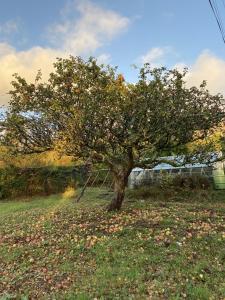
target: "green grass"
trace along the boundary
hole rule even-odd
[[[144,200],[136,191],[135,197],[130,197],[125,201],[123,209],[118,213],[106,213],[105,206],[109,200],[107,195],[99,195],[99,189],[93,189],[87,192],[79,204],[75,204],[72,200],[67,200],[58,195],[45,198],[37,198],[24,202],[10,202],[0,203],[0,299],[125,299],[183,299],[198,300],[209,299],[222,300],[225,296],[225,250],[225,192],[214,193],[213,202],[206,197],[200,201],[197,195],[189,201],[156,200],[154,198]]]
[[[50,209],[56,205],[59,199],[60,198],[55,196],[51,196],[49,197],[44,199],[44,201],[43,202],[43,198],[37,198],[39,197],[34,198],[31,200],[22,201],[18,201],[14,202],[15,201],[4,202],[0,202],[0,216],[29,210],[34,209],[40,209],[44,210],[47,209],[51,208]]]

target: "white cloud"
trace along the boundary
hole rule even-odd
[[[48,32],[48,39],[52,41],[52,46],[47,48],[36,46],[24,51],[18,51],[8,43],[0,43],[0,105],[7,104],[10,96],[6,94],[11,88],[10,84],[12,80],[12,74],[17,73],[24,77],[30,82],[34,79],[38,70],[41,69],[43,74],[43,79],[46,79],[53,68],[52,64],[57,57],[64,57],[69,54],[78,55],[93,55],[96,50],[113,39],[116,36],[125,30],[129,24],[129,19],[120,15],[113,11],[104,9],[88,1],[82,0],[71,2],[62,12],[63,21],[51,27]],[[9,21],[3,26],[0,25],[0,32],[9,33],[17,30],[16,23]],[[111,55],[103,53],[97,57],[100,63],[108,63]],[[80,17],[74,16],[78,10]]]
[[[98,63],[101,64],[109,64],[111,59],[111,55],[106,53],[102,53],[104,54],[99,55],[97,58]]]
[[[88,1],[82,0],[84,1],[73,1],[62,14],[64,21],[61,22],[50,27],[48,35],[54,46],[61,49],[76,55],[93,52],[107,42],[111,40],[117,35],[123,32],[126,30],[130,22],[128,18],[124,17],[113,11],[104,9]],[[77,21],[76,12],[80,13],[80,17]],[[71,12],[75,15],[71,17]]]
[[[6,43],[0,43],[0,98],[0,104],[6,104],[9,99],[9,95],[6,94],[10,89],[10,84],[12,80],[12,74],[17,73],[24,77],[30,81],[34,80],[38,70],[41,69],[43,73],[43,79],[47,79],[48,75],[53,68],[52,64],[55,60],[57,56],[61,56],[65,55],[59,51],[50,48],[34,47],[26,51],[17,51],[13,47]]]
[[[187,81],[188,85],[192,85],[194,86],[198,85],[204,80],[208,81],[207,82],[208,89],[213,93],[223,93],[225,96],[225,60],[219,58],[212,53],[207,50],[206,50],[201,53],[197,59],[194,64],[189,67],[189,73],[187,77]]]
[[[138,59],[140,63],[144,64],[145,63],[150,63],[152,67],[157,67],[164,64],[164,60],[166,56],[167,55],[173,52],[172,48],[168,46],[169,47],[157,47],[151,48],[148,52],[143,55]]]
[[[13,33],[18,32],[19,26],[18,21],[12,20],[8,20],[8,21],[2,24],[0,24],[0,35],[7,36]]]
[[[171,67],[177,69],[182,72],[184,68],[188,68],[188,73],[186,77],[187,86],[199,86],[203,80],[207,80],[207,87],[211,93],[221,93],[225,96],[225,60],[218,57],[208,50],[204,50],[196,59],[193,64],[187,64],[184,62],[179,62]],[[167,61],[168,55],[177,56],[176,52],[170,47],[156,47],[151,49],[144,55],[139,58],[139,63],[141,62],[142,64],[148,62],[153,67],[158,67],[164,65],[168,65]]]
[[[176,63],[173,67],[173,69],[176,69],[181,72],[186,68],[188,68],[187,64],[186,64],[183,62],[178,62],[180,63]]]

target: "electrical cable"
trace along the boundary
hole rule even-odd
[[[209,3],[215,17],[220,31],[222,36],[223,41],[225,44],[225,31],[223,27],[223,23],[219,13],[219,11],[216,1],[212,0],[209,0]],[[224,0],[223,0],[224,6],[225,6]]]

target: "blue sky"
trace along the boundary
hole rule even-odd
[[[23,0],[1,1],[0,22],[0,104],[5,103],[9,100],[5,94],[10,87],[11,74],[17,72],[31,81],[38,69],[42,68],[46,80],[56,56],[65,56],[69,54],[78,55],[85,57],[92,55],[98,57],[99,61],[117,65],[128,81],[136,81],[136,74],[130,65],[135,64],[140,65],[144,62],[149,62],[154,66],[163,65],[180,68],[187,65],[191,71],[186,81],[191,85],[199,84],[203,79],[207,79],[210,89],[214,92],[225,93],[225,47],[215,20],[207,0],[191,0],[187,1],[175,0],[86,0],[41,0],[37,1]],[[217,0],[225,25],[225,4],[223,7],[223,0]]]

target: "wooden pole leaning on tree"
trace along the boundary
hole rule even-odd
[[[103,187],[110,173],[110,170],[108,170],[108,171],[105,178],[104,179],[100,187],[100,189]]]
[[[85,191],[88,186],[88,185],[91,181],[92,174],[90,171],[90,173],[87,180],[84,185],[82,189],[80,194],[77,196],[76,201],[77,202],[79,202],[83,196]],[[107,170],[107,173],[102,183],[99,188],[100,191],[106,182],[109,176],[110,172],[110,170]],[[94,178],[90,186],[91,188],[95,182],[96,182],[98,177],[99,177],[99,175],[102,170],[96,171],[97,173],[97,174]],[[109,188],[112,188],[114,181],[113,183],[113,179],[112,182],[110,184]]]
[[[94,186],[95,182],[96,182],[98,177],[99,177],[99,171],[95,173],[97,173],[97,174],[91,184],[91,187]]]
[[[91,172],[84,186],[81,191],[80,196],[79,194],[75,200],[77,203],[78,203],[84,194],[84,193],[91,178],[92,175]]]
[[[89,176],[82,189],[80,194],[75,198],[75,202],[77,202],[78,203],[84,194],[85,191],[91,178],[92,174],[89,170]],[[86,167],[90,166],[91,162],[91,158],[89,157],[86,162],[85,164],[85,168]]]

